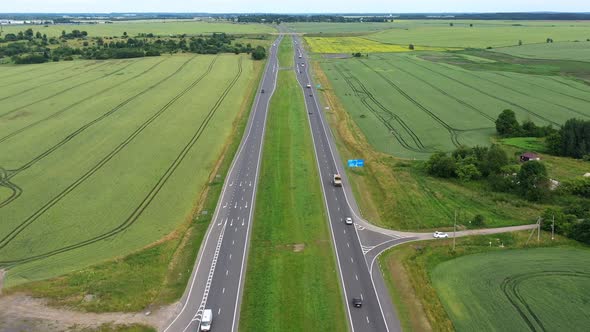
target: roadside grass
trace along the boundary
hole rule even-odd
[[[240,319],[240,331],[343,331],[347,329],[342,299],[328,227],[310,133],[301,91],[293,71],[279,71],[278,86],[270,105],[251,241]]]
[[[139,324],[122,325],[120,324],[103,324],[96,328],[85,328],[78,331],[83,332],[156,332],[156,329],[146,326]]]
[[[107,312],[114,311],[133,312],[143,310],[149,307],[171,303],[178,300],[184,292],[203,238],[210,222],[222,189],[224,177],[229,170],[233,157],[239,146],[256,93],[257,86],[264,63],[255,63],[254,75],[240,107],[238,115],[234,121],[234,129],[224,146],[223,151],[210,175],[208,184],[204,187],[195,203],[191,217],[176,230],[165,238],[146,248],[127,256],[83,269],[57,278],[18,285],[7,289],[6,293],[23,292],[35,297],[47,298],[50,305],[92,312]]]
[[[294,53],[292,38],[290,37],[285,37],[278,47],[278,58],[280,67],[292,67],[294,64],[293,51]]]
[[[432,282],[432,271],[440,264],[464,256],[481,253],[489,253],[501,255],[508,255],[516,249],[546,247],[588,249],[574,241],[558,236],[552,242],[550,233],[542,232],[541,237],[541,242],[537,243],[536,234],[527,247],[525,244],[531,232],[525,231],[521,232],[457,238],[456,250],[452,252],[452,240],[428,241],[415,242],[394,247],[383,253],[379,258],[380,267],[402,323],[402,327],[407,331],[454,331],[456,326],[447,313]],[[487,295],[485,299],[480,299],[481,303],[488,303],[483,307],[471,303],[471,307],[487,308],[487,310],[498,307],[488,302]],[[472,274],[464,274],[462,278],[476,277],[477,273]],[[462,286],[447,290],[453,292],[460,292]],[[544,263],[550,268],[554,260],[550,260]],[[519,266],[511,266],[512,270],[517,270]],[[477,329],[487,329],[482,324]],[[567,260],[568,256],[561,258]],[[504,248],[499,247],[504,244]]]
[[[442,180],[428,176],[423,168],[424,162],[399,159],[376,150],[368,141],[362,130],[358,127],[335,92],[333,86],[321,69],[318,63],[314,63],[314,72],[319,83],[323,86],[322,93],[325,103],[330,109],[325,113],[335,136],[338,148],[343,159],[365,159],[365,167],[360,169],[346,169],[347,174],[351,180],[352,188],[359,203],[362,215],[373,223],[383,227],[402,230],[439,229],[449,229],[452,225],[455,211],[461,211],[459,221],[462,226],[469,228],[469,221],[477,214],[483,215],[487,221],[485,227],[496,227],[532,223],[538,215],[539,206],[508,194],[490,192],[482,189],[482,184],[476,183],[466,185],[458,181]]]

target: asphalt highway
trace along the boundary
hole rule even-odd
[[[224,182],[223,190],[212,221],[208,229],[196,262],[187,288],[178,308],[175,316],[164,331],[177,332],[198,331],[204,309],[211,309],[213,314],[212,331],[234,331],[238,330],[241,297],[245,274],[249,240],[255,200],[269,102],[276,86],[278,67],[277,48],[282,38],[280,35],[270,48],[267,63],[241,144]]]
[[[301,45],[301,37],[294,36],[295,56],[295,70],[305,99],[317,162],[320,173],[324,199],[329,218],[329,224],[337,258],[339,273],[346,303],[345,305],[351,331],[401,331],[400,325],[379,270],[373,265],[374,259],[382,250],[377,251],[385,244],[384,250],[398,243],[414,240],[414,238],[375,232],[362,226],[357,207],[349,185],[329,127],[323,113],[315,86],[311,78],[308,57]],[[342,175],[343,187],[335,187],[332,182],[335,173]],[[353,298],[362,298],[362,306],[358,308],[352,305]],[[345,224],[346,217],[352,217],[354,225]]]

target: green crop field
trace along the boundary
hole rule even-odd
[[[392,28],[394,26],[390,23],[327,23],[290,23],[284,24],[288,27],[299,33],[326,34],[360,33],[370,33]]]
[[[529,119],[540,125],[550,125],[559,126],[572,117],[590,119],[590,86],[569,79],[502,71],[467,70],[456,66],[429,61],[424,59],[429,57],[406,54],[371,54],[368,59],[321,59],[321,67],[328,77],[344,107],[372,145],[379,151],[399,157],[425,159],[434,151],[450,151],[460,145],[488,145],[495,132],[495,119],[502,110],[509,108],[515,111],[519,120]]]
[[[433,284],[444,307],[457,331],[586,331],[590,323],[590,251],[586,249],[562,248],[538,248],[491,252],[465,256],[442,263],[434,268],[430,275]]]
[[[590,62],[590,42],[586,41],[582,41],[580,42],[571,42],[549,43],[534,44],[504,48],[500,48],[494,49],[495,52],[499,52],[519,57],[539,59],[551,59],[566,60],[585,61]]]
[[[151,33],[162,36],[170,35],[185,34],[189,35],[210,34],[217,32],[236,34],[263,34],[277,32],[274,28],[269,25],[257,24],[243,24],[231,23],[183,21],[160,22],[140,21],[136,22],[129,21],[120,23],[106,24],[57,25],[50,25],[47,27],[40,25],[17,25],[4,27],[4,33],[16,33],[31,28],[36,32],[38,31],[50,37],[56,37],[61,35],[64,30],[68,32],[74,29],[85,31],[91,36],[120,36],[126,31],[131,37],[143,33]]]
[[[502,47],[518,45],[519,39],[524,44],[545,43],[547,38],[551,38],[556,42],[583,40],[590,38],[590,22],[585,21],[579,22],[566,21],[562,22],[499,21],[464,21],[435,20],[431,21],[400,21],[393,24],[390,28],[364,37],[381,42],[406,45],[411,44],[423,46],[473,48]],[[450,26],[451,22],[455,26]],[[473,27],[468,26],[473,23]]]
[[[327,221],[309,127],[301,90],[296,80],[294,70],[279,72],[278,86],[270,105],[251,242],[240,320],[240,330],[247,331],[346,331],[346,321]],[[280,50],[293,54],[289,47]],[[290,37],[282,42],[291,43]]]
[[[0,250],[0,268],[8,268],[7,286],[63,274],[92,264],[128,254],[160,239],[170,233],[191,216],[196,201],[208,182],[208,178],[232,131],[234,120],[246,99],[246,92],[256,78],[253,62],[245,55],[196,56],[192,55],[176,55],[129,60],[60,62],[40,65],[2,67],[0,98]]]

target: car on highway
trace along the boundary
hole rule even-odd
[[[265,90],[263,89],[261,89],[261,93],[265,93]]]
[[[362,307],[362,299],[360,298],[356,298],[356,297],[352,299],[352,303],[354,307],[358,308]]]
[[[205,309],[202,316],[199,331],[204,332],[211,331],[212,319],[212,310],[210,309]]]
[[[311,89],[311,84],[307,84],[306,87],[309,89]]]
[[[301,66],[304,67],[305,65],[305,63],[301,63]]]
[[[443,232],[437,231],[436,230],[433,234],[433,237],[436,238],[448,238],[449,236],[448,234]]]
[[[351,217],[346,217],[345,220],[346,225],[352,225],[353,223],[353,221]]]

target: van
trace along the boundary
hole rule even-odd
[[[212,320],[212,310],[210,309],[205,309],[203,312],[199,330],[202,332],[210,331],[211,330]]]

